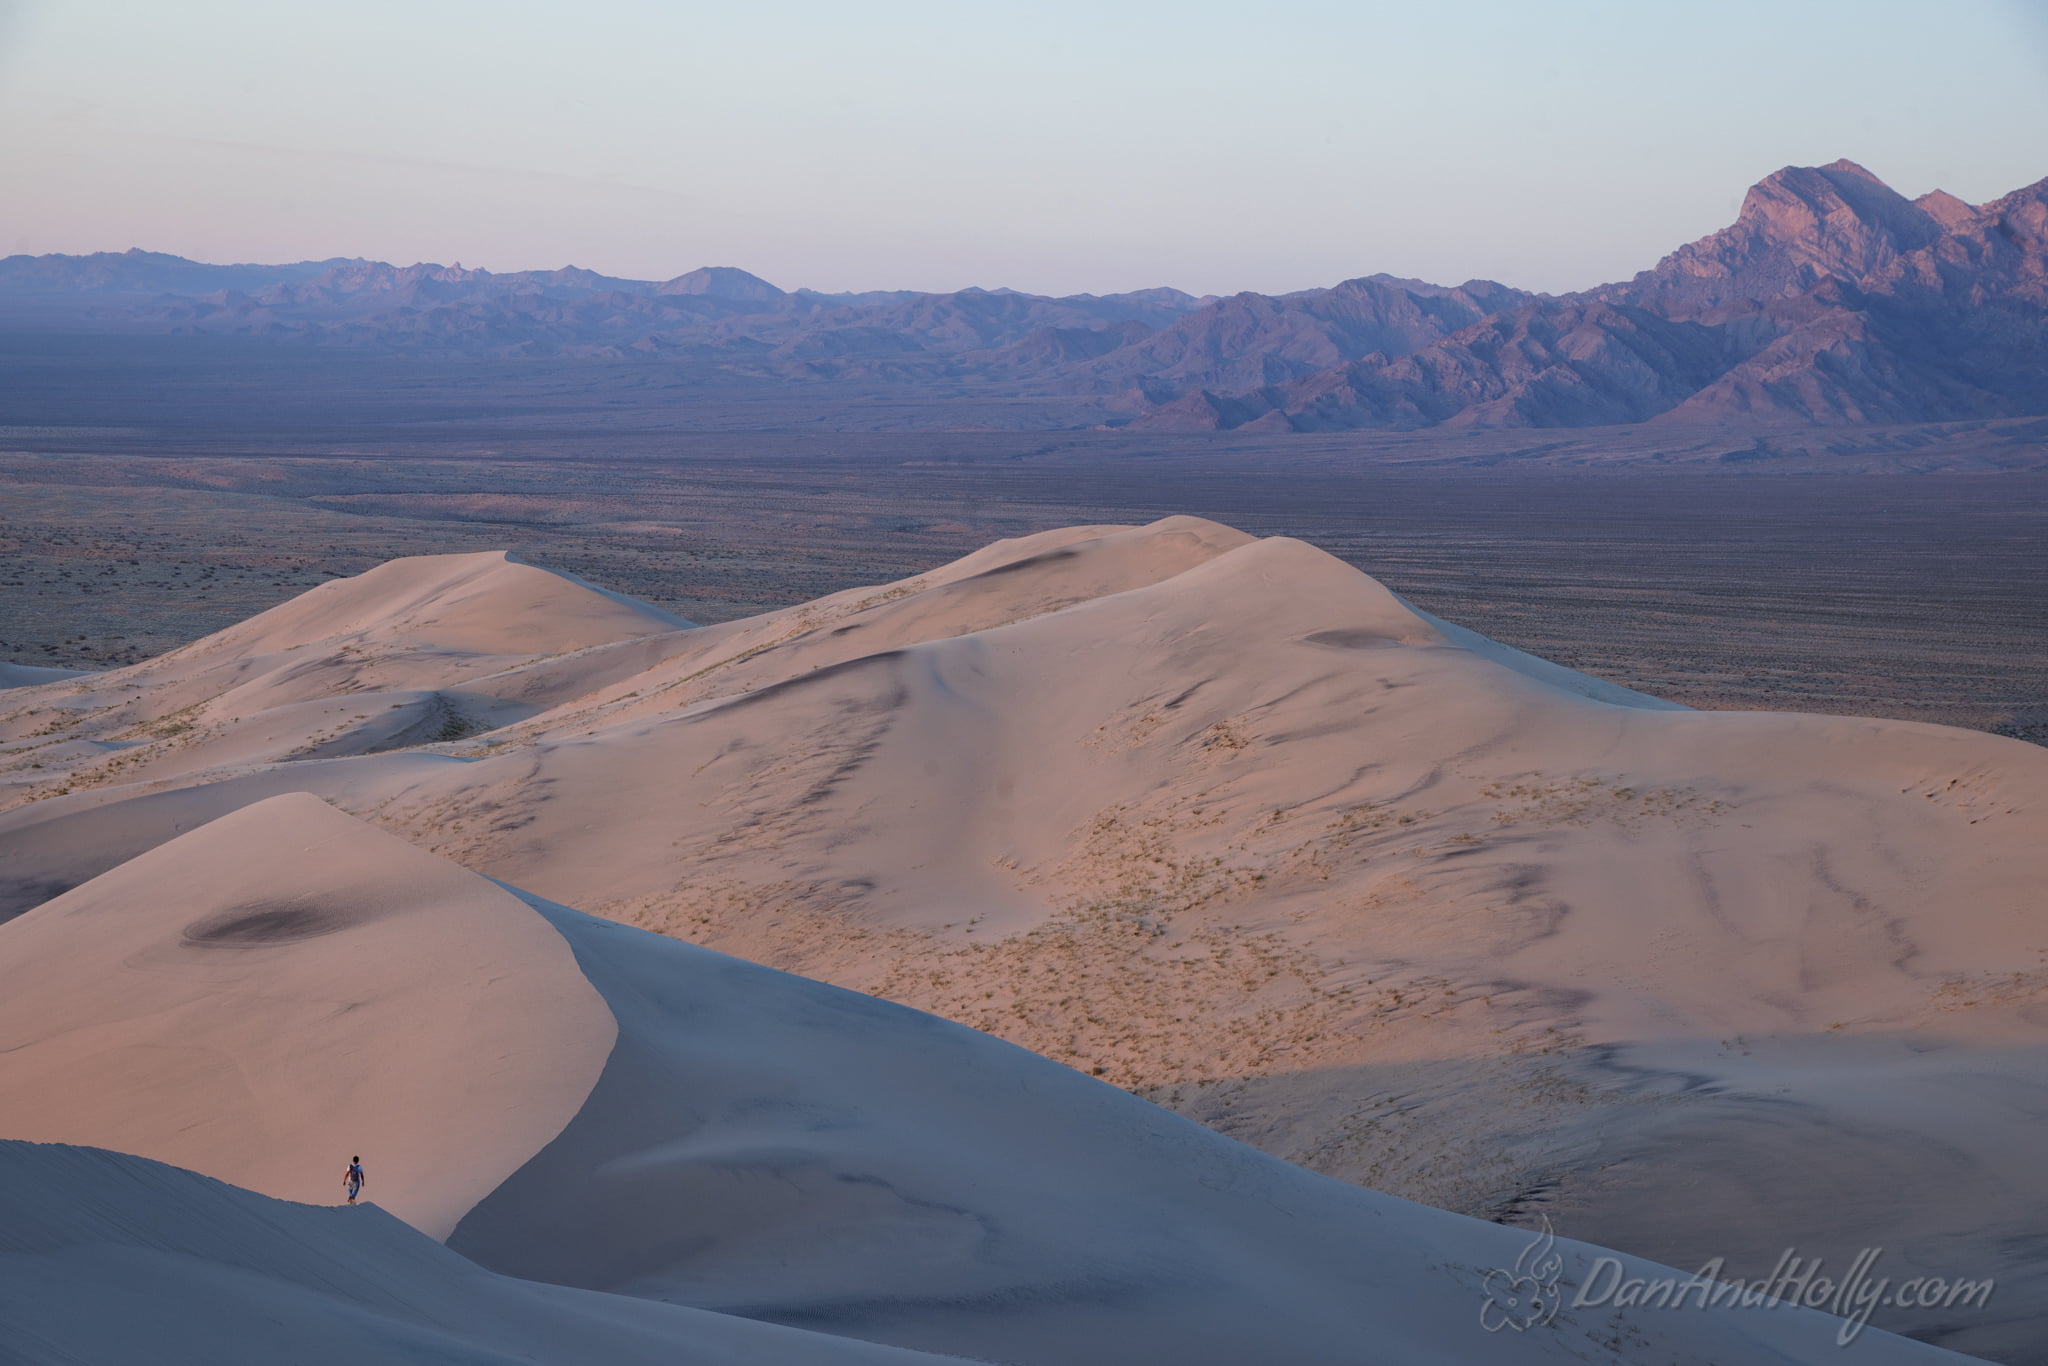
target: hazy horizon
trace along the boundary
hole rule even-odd
[[[353,257],[513,270],[578,266],[625,278],[666,279],[701,265],[736,265],[792,290],[1008,288],[1042,294],[1111,293],[1167,285],[1195,293],[1286,292],[1379,272],[1452,284],[1478,277],[1555,293],[1625,278],[1731,219],[1746,187],[1784,165],[1854,159],[1909,196],[1940,188],[1978,203],[2048,174],[2034,130],[2048,125],[2048,15],[2021,0],[1968,0],[1935,32],[1902,3],[1729,4],[1712,15],[1585,1],[1535,11],[1489,0],[1419,14],[1388,6],[1295,3],[1256,23],[1219,4],[948,8],[920,1],[854,11],[805,2],[728,9],[606,0],[564,25],[546,7],[445,3],[425,12],[375,0],[339,12],[283,12],[241,0],[199,0],[173,9],[121,0],[0,4],[0,152],[16,201],[0,254],[147,249],[224,263]]]

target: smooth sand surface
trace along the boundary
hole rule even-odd
[[[179,1169],[99,1149],[0,1141],[0,1353],[20,1366],[452,1366],[590,1366],[941,1366],[938,1358],[676,1306],[508,1279],[485,1272],[377,1208],[321,1209],[274,1200]]]
[[[410,1129],[351,1116],[395,1211],[426,1225],[445,1217],[418,1189],[462,1180],[473,1160],[493,1182],[438,1250],[372,1208],[310,1210],[105,1152],[2,1144],[0,1333],[39,1346],[33,1361],[337,1359],[586,1361],[641,1360],[662,1341],[682,1360],[897,1360],[862,1343],[1032,1366],[1397,1362],[1931,1363],[1956,1357],[1873,1329],[1842,1350],[1836,1320],[1807,1310],[1570,1308],[1522,1333],[1485,1329],[1486,1275],[1524,1256],[1530,1234],[1401,1201],[1303,1171],[1029,1052],[954,1023],[483,884],[302,797],[281,797],[219,819],[14,922],[38,937],[0,946],[8,956],[101,971],[107,957],[201,990],[213,1042],[254,1082],[238,1122],[191,1123],[209,1074],[194,1068],[173,1096],[141,1088],[130,1069],[70,1068],[62,1099],[139,1146],[173,1133],[189,1163],[228,1168],[248,1153],[251,1127],[295,1099],[251,1061],[263,1052],[299,1061],[301,1090],[320,1091],[344,1058],[430,1051],[443,1063],[437,1091],[377,1088]],[[278,950],[163,947],[160,936],[109,933],[118,917],[179,922],[145,907],[166,879],[217,857],[224,838],[284,847],[317,828],[327,848],[386,863],[409,885],[430,886],[440,925],[418,910],[329,927],[316,943],[381,973],[394,1006],[337,1011],[336,988],[276,959],[232,988],[189,954]],[[616,1027],[599,1077],[558,1132],[516,1170],[470,1120],[493,1105],[469,1077],[496,1069],[509,1042],[537,1094],[550,1090],[542,1036],[574,1035],[589,1022],[550,1010],[529,967],[514,993],[536,1018],[527,1038],[456,1029],[419,998],[461,998],[464,984],[447,967],[467,954],[497,979],[535,927]],[[1555,1281],[1566,1299],[1590,1277],[1598,1249],[1558,1242]],[[433,985],[407,980],[372,939],[410,939]],[[201,943],[255,930],[245,905],[202,921]],[[317,865],[309,870],[353,907],[379,906],[369,890]],[[447,901],[476,884],[512,904],[451,913]],[[121,1005],[89,996],[73,1008],[121,1023]],[[42,1097],[9,1091],[0,1114],[24,1114]],[[359,1014],[347,1052],[335,1052],[336,1021]],[[131,1009],[154,1001],[118,974]],[[1631,1260],[1634,1276],[1673,1274]]]
[[[2048,1290],[2032,1241],[2048,1210],[2032,1129],[2048,1095],[2048,933],[2038,889],[2048,883],[2048,753],[2017,741],[1935,726],[1840,717],[1686,711],[1523,655],[1417,612],[1365,575],[1303,544],[1176,517],[1144,528],[1079,528],[1003,543],[916,578],[716,627],[522,641],[531,656],[413,653],[369,623],[411,692],[486,698],[512,720],[487,734],[372,753],[262,762],[225,726],[152,737],[118,729],[219,664],[164,660],[26,692],[0,718],[16,809],[0,814],[0,897],[26,907],[242,804],[307,790],[465,866],[601,915],[924,1008],[1100,1075],[1313,1169],[1463,1212],[1527,1221],[1547,1211],[1561,1231],[1692,1266],[1712,1255],[1759,1276],[1791,1245],[1845,1267],[1862,1246],[1886,1247],[1897,1272],[2000,1279],[1991,1310],[1883,1320],[2010,1360],[2048,1360],[2038,1321]],[[342,702],[400,681],[388,662],[331,697]]]

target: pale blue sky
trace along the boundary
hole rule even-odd
[[[151,248],[212,260],[279,260],[346,255],[516,268],[574,265],[658,279],[704,264],[739,264],[787,287],[944,289],[974,284],[1056,292],[1175,285],[1195,292],[1298,289],[1380,270],[1453,283],[1475,275],[1557,292],[1624,276],[1730,219],[1747,185],[1780,166],[1853,157],[1908,195],[1938,186],[1977,202],[2048,175],[2048,0],[1716,0],[1472,0],[1400,4],[1106,0],[1012,4],[471,0],[0,0],[0,253]]]

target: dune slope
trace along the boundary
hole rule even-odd
[[[555,1366],[671,1366],[680,1361],[716,1366],[941,1366],[939,1358],[668,1305],[515,1280],[485,1272],[377,1208],[319,1209],[271,1199],[176,1168],[104,1150],[0,1140],[0,1347],[19,1366],[272,1366],[361,1366],[369,1361],[404,1366],[511,1366],[518,1362]]]

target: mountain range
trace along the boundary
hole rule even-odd
[[[1630,280],[1557,297],[1474,280],[1452,288],[1378,273],[1299,293],[1197,297],[1174,289],[1053,297],[1007,290],[788,292],[740,268],[710,266],[658,283],[574,269],[510,272],[339,259],[277,266],[204,264],[148,251],[0,259],[0,304],[13,325],[159,334],[228,334],[387,350],[633,360],[711,373],[1094,398],[1109,424],[1168,430],[1318,431],[1433,427],[1576,427],[1645,422],[1733,425],[1901,423],[2048,413],[2048,179],[1974,207],[1939,190],[1908,200],[1852,161],[1784,168],[1751,188],[1734,224],[1677,250]]]

